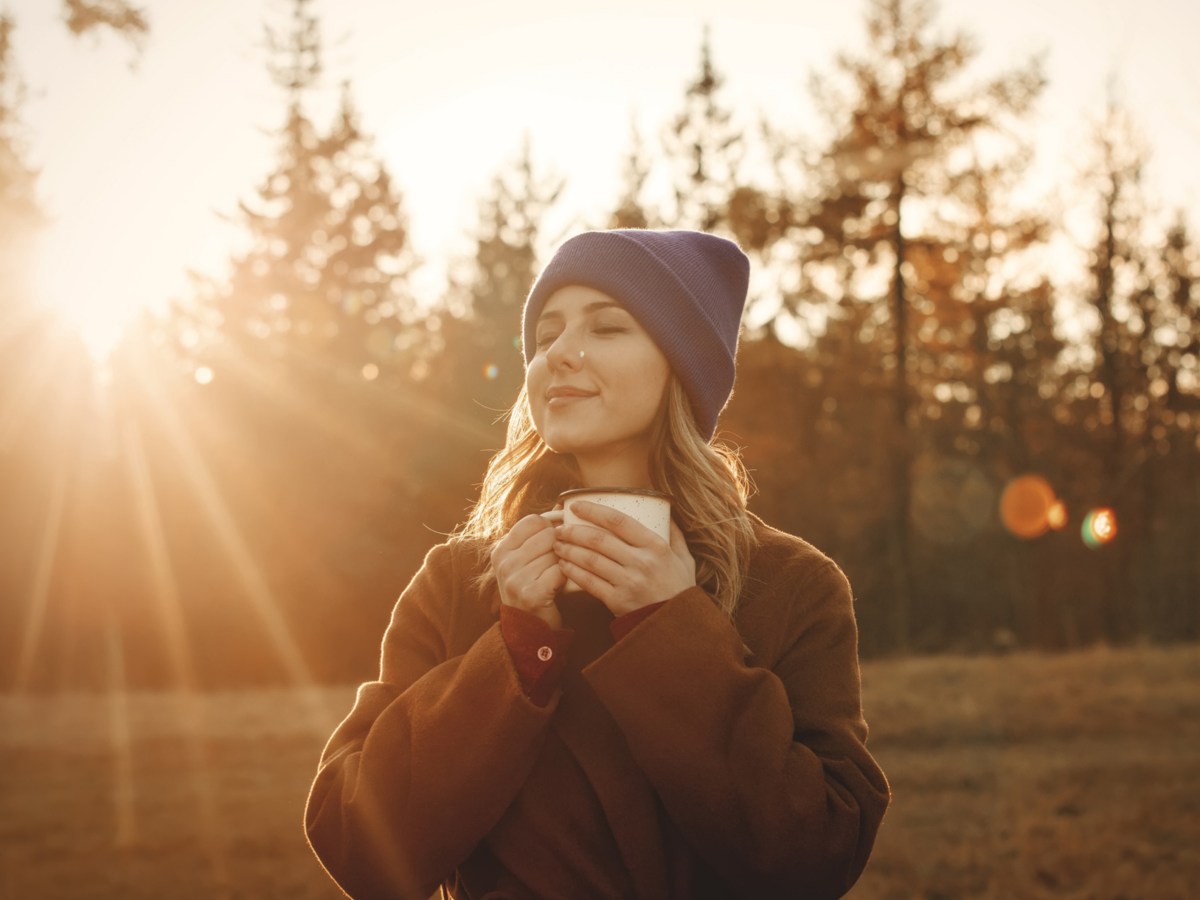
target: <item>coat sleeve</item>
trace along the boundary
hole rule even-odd
[[[838,897],[848,891],[864,868],[891,793],[883,774],[865,747],[867,728],[862,716],[856,630],[849,585],[837,566],[826,561],[806,577],[785,571],[772,589],[781,595],[775,627],[789,631],[778,660],[770,669],[747,664],[741,635],[704,592],[695,587],[677,596],[586,669],[584,674],[622,729],[633,754],[657,790],[669,814],[691,844],[726,880],[748,896]]]
[[[426,898],[463,861],[503,814],[533,766],[557,698],[542,709],[525,697],[496,622],[457,656],[452,638],[461,611],[456,608],[471,574],[460,571],[451,545],[436,546],[397,603],[383,641],[380,680],[361,685],[353,709],[328,740],[306,807],[305,822],[309,842],[328,872],[345,892],[357,898],[394,897]]]

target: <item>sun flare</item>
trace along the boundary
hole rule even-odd
[[[39,300],[61,324],[79,337],[92,361],[99,364],[108,360],[130,324],[145,306],[130,290],[131,282],[136,283],[136,273],[131,273],[109,246],[99,242],[104,233],[94,236],[83,252],[79,251],[79,244],[55,229],[46,235],[36,265],[36,289]]]

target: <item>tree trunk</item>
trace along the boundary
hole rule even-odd
[[[912,453],[909,423],[909,392],[907,366],[908,348],[906,295],[903,268],[906,256],[906,245],[902,230],[901,207],[907,190],[902,173],[897,178],[895,189],[895,206],[896,218],[893,242],[894,262],[892,289],[892,315],[895,333],[895,367],[894,398],[897,434],[893,462],[894,498],[892,522],[891,558],[894,586],[895,641],[898,651],[907,652],[911,649],[911,617],[913,589],[911,534],[911,467]]]

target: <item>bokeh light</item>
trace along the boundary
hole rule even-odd
[[[490,381],[498,379],[499,374],[499,367],[493,363],[489,363],[483,367],[483,374],[486,379]]]
[[[1084,518],[1081,528],[1082,539],[1089,548],[1096,549],[1112,541],[1117,533],[1117,523],[1114,511],[1110,508],[1105,508],[1092,509]]]
[[[1033,474],[1025,474],[1011,480],[1003,491],[1000,502],[1000,517],[1005,528],[1015,536],[1027,540],[1039,537],[1052,527],[1062,527],[1066,520],[1066,508],[1056,497],[1053,489],[1043,476]]]
[[[1060,500],[1056,500],[1047,512],[1047,523],[1052,530],[1060,530],[1064,528],[1068,521],[1068,513],[1065,504]]]
[[[200,366],[194,370],[194,380],[201,385],[208,385],[213,381],[214,373],[212,369],[206,366]]]

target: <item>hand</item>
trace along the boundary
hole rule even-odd
[[[552,523],[538,515],[529,515],[518,521],[504,538],[495,544],[491,553],[491,561],[496,577],[502,603],[531,612],[556,629],[562,628],[561,614],[555,603],[556,592],[567,581],[558,564],[558,558],[554,552],[555,529]]]
[[[590,525],[563,525],[556,528],[557,539],[553,547],[563,574],[602,602],[616,616],[668,599],[696,584],[695,561],[678,526],[672,521],[670,525],[670,541],[666,541],[634,519],[607,506],[580,500],[571,505],[572,512]]]

